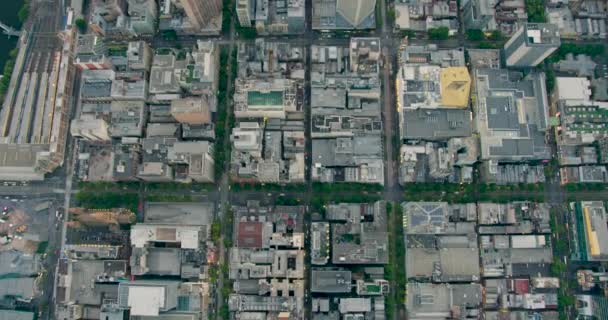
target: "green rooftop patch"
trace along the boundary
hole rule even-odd
[[[271,105],[283,105],[283,96],[282,92],[278,91],[272,91],[265,93],[253,91],[254,92],[248,92],[248,104],[256,106]]]

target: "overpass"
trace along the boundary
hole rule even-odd
[[[4,31],[2,32],[8,36],[9,37],[14,36],[18,37],[19,35],[20,37],[21,31],[15,29],[7,25],[0,21],[0,28]]]

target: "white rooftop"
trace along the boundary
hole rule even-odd
[[[164,308],[165,300],[165,287],[158,287],[144,286],[146,287],[131,286],[129,288],[128,305],[130,308],[130,314],[133,316],[158,316],[160,309]]]
[[[139,224],[132,227],[130,236],[132,245],[135,247],[140,248],[144,247],[149,242],[163,242],[180,243],[182,249],[199,249],[199,237],[200,227],[190,226],[151,225],[145,224]]]
[[[562,100],[574,102],[589,102],[592,94],[590,81],[584,77],[556,77],[556,83],[557,91],[559,100]]]

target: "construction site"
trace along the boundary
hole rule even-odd
[[[135,214],[129,210],[120,208],[116,209],[95,209],[71,208],[67,225],[67,243],[78,245],[87,245],[99,243],[109,243],[115,245],[121,245],[129,242],[129,226],[135,222],[136,218]]]

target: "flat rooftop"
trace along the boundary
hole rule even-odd
[[[352,289],[352,276],[351,271],[347,270],[319,269],[312,269],[311,292],[324,293],[349,293]]]
[[[471,120],[472,122],[472,116],[471,112],[467,110],[437,109],[428,110],[423,109],[403,111],[401,114],[402,122],[401,135],[402,139],[415,140],[421,139],[424,140],[441,140],[456,137],[467,137],[471,135],[472,129]]]
[[[525,29],[524,31],[526,34],[526,43],[529,45],[560,45],[560,36],[559,31],[556,25],[551,24],[547,23],[527,23],[524,25]]]
[[[545,131],[549,126],[549,109],[544,78],[542,74],[533,72],[524,78],[522,74],[503,69],[476,69],[475,74],[477,97],[477,103],[476,122],[480,137],[481,153],[481,160],[487,160],[491,159],[517,161],[540,159],[545,159],[549,157],[549,149],[545,141]]]
[[[482,288],[480,284],[439,284],[417,283],[408,283],[407,288],[408,292],[406,306],[409,319],[442,319],[451,317],[454,308],[460,308],[461,310],[478,308],[481,304],[482,300]]]
[[[145,223],[152,223],[170,224],[181,225],[188,225],[209,226],[212,224],[215,212],[215,207],[214,203],[210,202],[182,203],[178,202],[151,202],[146,203],[145,212]]]
[[[408,248],[406,259],[406,267],[407,277],[411,279],[434,279],[437,281],[476,281],[480,278],[479,255],[479,249],[475,248],[454,248],[444,249],[422,248]]]

